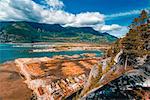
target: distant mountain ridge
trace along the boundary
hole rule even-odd
[[[104,33],[104,34],[99,32],[95,30],[91,27],[62,27],[61,25],[57,24],[47,24],[43,23],[27,22],[23,21],[17,22],[11,21],[9,22],[0,22],[0,37],[1,41],[0,42],[82,42],[107,43],[114,42],[117,38],[114,36],[107,34],[109,33]]]

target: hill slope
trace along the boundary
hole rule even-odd
[[[72,27],[62,27],[61,25],[57,24],[49,24],[30,22],[0,22],[0,34],[1,42],[83,42],[100,43],[107,43],[114,42],[117,38],[113,36],[108,34],[104,34],[94,30],[93,28],[89,27],[78,27],[80,28]]]
[[[89,100],[96,100],[100,99],[104,100],[111,99],[130,99],[145,99],[150,98],[149,91],[149,87],[150,65],[150,15],[144,10],[143,10],[138,18],[135,18],[129,28],[130,28],[128,33],[127,33],[125,37],[119,39],[113,44],[111,49],[107,51],[107,58],[103,60],[101,60],[99,64],[94,66],[93,67],[90,73],[88,80],[84,86],[85,86],[81,92],[81,93],[78,98]]]

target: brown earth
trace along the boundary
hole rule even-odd
[[[74,60],[66,59],[56,59],[50,60],[45,62],[45,61],[40,63],[35,61],[35,62],[29,61],[32,63],[27,63],[26,66],[27,64],[26,68],[29,73],[32,73],[29,75],[33,76],[32,79],[37,78],[46,78],[50,76],[54,77],[50,80],[54,81],[59,79],[63,79],[67,77],[72,77],[77,76],[81,74],[85,74],[87,76],[89,73],[93,65],[97,64],[98,63],[100,58],[96,58],[90,59],[86,58],[84,59],[72,59]],[[22,60],[25,61],[25,60],[26,59]]]
[[[18,73],[18,70],[14,62],[8,62],[4,64],[1,64],[0,67],[0,100],[30,100],[30,99],[32,92],[30,89],[29,90],[26,84],[25,84],[23,79],[22,79]]]

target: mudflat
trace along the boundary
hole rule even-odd
[[[18,70],[14,62],[6,62],[8,63],[1,64],[0,67],[0,100],[29,100],[32,94],[32,92],[27,86],[24,82],[24,81],[20,76],[18,73]]]

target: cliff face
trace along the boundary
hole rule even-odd
[[[87,80],[88,88],[84,87],[82,93],[81,91],[80,98],[83,99],[90,100],[105,99],[103,100],[112,99],[144,99],[149,98],[150,93],[149,95],[150,79],[150,29],[150,20],[147,16],[145,11],[142,11],[142,13],[139,19],[143,22],[138,22],[141,24],[134,23],[131,28],[129,32],[125,37],[118,40],[112,47],[108,52],[107,54],[110,58],[111,59],[106,62],[108,63],[101,61],[101,66],[97,65],[97,69],[103,67],[105,67],[105,71],[102,70],[100,75],[97,73],[97,70],[92,70],[89,76],[90,76],[88,82]],[[90,78],[93,76],[96,71],[97,74],[95,74],[100,76]],[[90,80],[95,80],[95,79],[99,81],[92,81]]]
[[[145,56],[147,57],[139,58],[137,66],[136,64],[137,67],[132,69],[128,71],[127,71],[118,78],[117,78],[105,85],[99,88],[96,88],[95,86],[95,90],[93,89],[95,91],[92,91],[85,96],[84,95],[84,100],[86,97],[86,100],[90,100],[105,99],[103,100],[112,99],[145,99],[148,97],[145,95],[149,94],[150,80],[150,56]],[[99,82],[101,83],[102,81],[102,77]],[[102,76],[104,76],[108,74],[107,72],[106,74]],[[107,76],[106,78],[108,78]]]
[[[102,67],[97,65],[96,65],[94,66],[93,66],[90,72],[89,77],[87,81],[84,86],[83,91],[82,89],[81,95],[83,95],[87,93],[88,92],[93,89],[98,82],[102,75]]]

